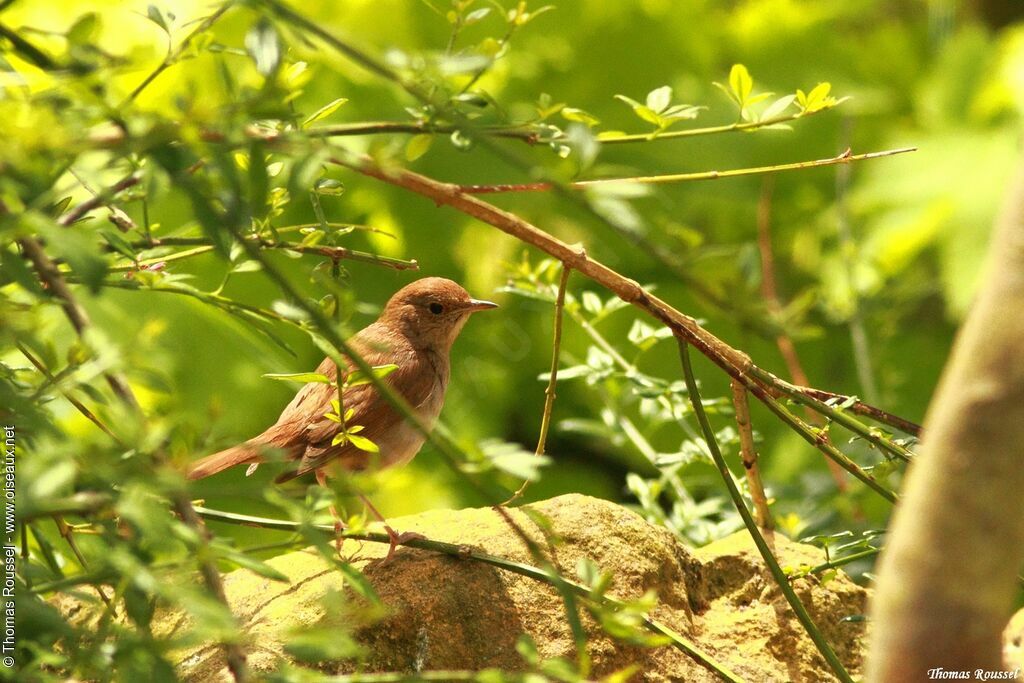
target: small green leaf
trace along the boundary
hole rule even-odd
[[[646,100],[646,106],[655,112],[661,113],[668,107],[671,102],[672,94],[672,88],[669,86],[663,86],[648,93]]]
[[[300,321],[308,319],[308,313],[303,309],[291,303],[281,300],[277,300],[272,303],[272,310],[282,316],[294,320]]]
[[[167,33],[170,33],[170,29],[168,23],[161,10],[154,5],[149,5],[147,8],[147,18]]]
[[[485,18],[490,12],[492,8],[484,7],[473,11],[466,15],[463,21],[464,26],[468,26],[478,22]]]
[[[582,123],[590,127],[592,127],[600,123],[599,119],[585,111],[581,109],[569,107],[562,107],[560,114],[567,120]]]
[[[734,64],[730,72],[729,81],[731,90],[738,104],[743,108],[746,104],[753,87],[753,82],[748,70],[743,64]]]
[[[344,384],[348,388],[370,383],[370,379],[364,376],[360,370],[356,370],[350,374]],[[381,379],[398,369],[399,366],[395,364],[384,364],[386,365],[375,366],[372,368],[374,376]]]
[[[290,582],[289,577],[261,560],[251,557],[235,549],[222,544],[215,544],[214,548],[222,558],[240,567],[250,570],[258,575],[271,580],[283,582]]]
[[[103,229],[99,231],[103,238],[110,246],[114,250],[130,259],[135,260],[136,255],[130,244],[118,231]]]
[[[760,120],[768,120],[776,118],[782,115],[792,104],[796,98],[795,94],[791,94],[779,98],[769,105],[761,115]]]
[[[367,438],[349,433],[347,436],[348,440],[357,448],[364,451],[372,453],[379,453],[379,447]]]
[[[332,196],[339,196],[345,193],[345,185],[341,181],[330,178],[322,178],[317,180],[314,186],[314,192],[319,195]]]
[[[433,142],[434,136],[429,134],[420,134],[412,137],[406,145],[405,154],[407,161],[413,162],[423,156],[429,149]]]
[[[245,260],[232,267],[230,272],[235,273],[239,273],[254,272],[262,270],[262,265],[259,261],[253,260]]]
[[[68,42],[78,45],[84,45],[94,41],[99,25],[98,15],[94,12],[88,12],[77,19],[66,34]]]
[[[341,97],[334,100],[323,106],[304,120],[301,126],[304,128],[330,115],[343,105],[349,101],[348,98]]]
[[[269,373],[261,375],[262,377],[275,380],[286,381],[290,381],[302,383],[317,383],[330,384],[334,383],[326,376],[318,373]]]

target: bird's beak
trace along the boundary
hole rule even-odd
[[[472,299],[465,308],[470,311],[473,312],[497,308],[498,304],[489,301]]]

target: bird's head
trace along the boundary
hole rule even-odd
[[[497,307],[493,302],[473,299],[465,289],[453,281],[438,277],[429,277],[415,281],[396,292],[386,304],[379,321],[405,336],[417,347],[447,351],[472,313]]]

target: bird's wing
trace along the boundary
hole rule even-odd
[[[335,412],[330,402],[337,399],[337,392],[327,384],[313,384],[303,388],[313,387],[306,398],[295,397],[295,415],[304,415],[308,425],[304,431],[305,448],[296,469],[283,473],[276,481],[287,481],[319,468],[339,457],[346,461],[348,468],[357,469],[369,461],[369,454],[348,443],[334,446],[330,443],[342,427],[339,423],[322,415]],[[351,339],[352,348],[371,366],[394,364],[399,366],[383,380],[399,391],[413,407],[421,405],[427,400],[433,387],[431,369],[424,367],[425,359],[404,338],[393,335],[383,335],[372,325]],[[351,410],[353,414],[345,421],[346,427],[362,426],[358,435],[376,443],[379,438],[399,426],[403,418],[379,392],[371,382],[346,389],[343,393],[341,409],[343,414]],[[332,360],[326,359],[317,370],[333,378],[335,374]],[[367,339],[379,339],[383,337],[389,339],[388,348],[369,343]],[[289,412],[292,405],[282,414],[282,419],[295,419]],[[348,373],[355,365],[349,361]]]

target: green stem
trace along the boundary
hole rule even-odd
[[[897,444],[873,431],[866,425],[852,417],[843,410],[829,405],[803,392],[797,387],[776,377],[772,374],[758,367],[753,367],[750,372],[760,380],[773,387],[778,389],[795,401],[810,408],[816,412],[829,418],[858,435],[877,447],[907,462],[911,460],[913,453],[901,445]]]
[[[717,171],[611,178],[577,181],[563,184],[568,189],[584,189],[622,183],[635,184],[665,184],[682,182],[710,180],[766,174],[845,164],[860,161],[891,156],[916,151],[915,147],[909,147],[858,154],[844,154],[829,158],[764,166]],[[458,191],[468,194],[544,191],[555,189],[556,185],[551,182],[535,182],[531,183],[476,185],[458,185]]]
[[[556,389],[557,375],[561,344],[563,315],[566,290],[571,268],[563,263],[559,284],[555,301],[552,350],[552,354],[548,384],[545,390],[545,399],[537,446],[535,452],[538,457],[545,454],[546,442],[549,431],[554,401],[556,397]],[[508,505],[523,495],[529,483],[529,479],[525,479],[514,495],[502,505]]]
[[[798,619],[836,676],[845,683],[854,683],[830,645],[815,624],[794,590],[759,529],[753,517],[748,509],[720,450],[712,427],[704,410],[690,360],[688,343],[680,338],[678,342],[680,357],[692,407],[703,432],[706,443],[716,466],[741,517],[768,569]]]
[[[834,569],[859,560],[876,556],[881,552],[881,548],[870,548],[865,550],[847,555],[840,558],[833,559],[808,569],[804,574],[816,574],[829,569]]]
[[[759,384],[744,374],[740,379],[751,393],[772,412],[805,440],[888,501],[896,503],[897,495],[877,481],[872,475],[865,471],[826,439],[786,408],[781,402],[774,398]]]
[[[417,270],[420,266],[415,259],[407,260],[383,256],[377,254],[335,246],[305,245],[297,243],[282,242],[280,243],[260,243],[260,248],[287,250],[298,253],[319,255],[335,260],[349,260],[373,264],[398,270]],[[140,265],[152,265],[156,263],[182,260],[214,251],[215,247],[206,239],[203,244],[193,249],[148,259],[134,263],[111,267],[109,270],[115,272],[137,270]],[[148,249],[150,245],[143,245]]]

